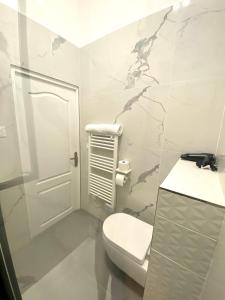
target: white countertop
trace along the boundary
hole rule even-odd
[[[218,172],[214,172],[209,169],[201,169],[196,166],[195,162],[186,161],[180,159],[175,165],[161,185],[160,187],[169,190],[205,201],[220,206],[225,207],[225,198],[219,181],[219,177]]]

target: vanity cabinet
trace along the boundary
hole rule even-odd
[[[218,239],[225,212],[225,208],[221,205],[210,202],[174,191],[165,189],[165,183],[159,189],[153,236],[151,246],[149,266],[146,282],[144,300],[199,300],[210,266]]]

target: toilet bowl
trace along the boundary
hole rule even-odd
[[[150,247],[151,240],[152,238],[153,226],[150,225],[134,217],[124,213],[115,213],[110,216],[104,221],[103,226],[103,239],[105,248],[108,255],[114,264],[115,264],[128,275],[141,285],[144,286],[148,267],[148,258],[147,258]]]

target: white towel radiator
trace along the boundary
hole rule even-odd
[[[89,133],[88,152],[88,191],[89,195],[93,195],[101,199],[105,202],[107,206],[113,209],[115,208],[116,196],[116,185],[115,180],[117,163],[118,151],[118,136],[114,135],[106,135],[93,133]]]

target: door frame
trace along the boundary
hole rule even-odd
[[[16,79],[15,81],[16,74],[25,75],[26,77],[36,79],[42,81],[72,90],[75,96],[75,115],[74,117],[76,121],[76,126],[74,134],[74,137],[77,142],[78,164],[76,168],[80,178],[77,178],[77,186],[79,187],[77,192],[78,194],[80,206],[81,206],[81,175],[80,160],[81,162],[80,151],[80,120],[79,97],[79,87],[73,84],[57,79],[51,77],[43,74],[14,65],[11,65],[11,77],[12,81],[13,101],[15,109],[15,116],[17,124],[19,124],[19,117],[17,112],[18,110],[18,106],[16,86]],[[26,184],[36,179],[37,179],[37,165],[32,162],[37,160],[31,160],[31,171],[28,175],[27,173],[21,175],[24,177],[24,184]],[[36,231],[33,229],[32,222],[32,215],[28,201],[26,200],[28,215],[30,234],[31,238],[37,235]],[[59,217],[58,222],[62,219],[67,215],[71,213],[71,209],[69,212],[62,215],[62,217]],[[19,150],[21,154],[21,146],[19,141]],[[17,129],[17,133],[19,136],[18,127]],[[54,225],[54,219],[53,222]],[[28,141],[29,143],[29,138]]]

